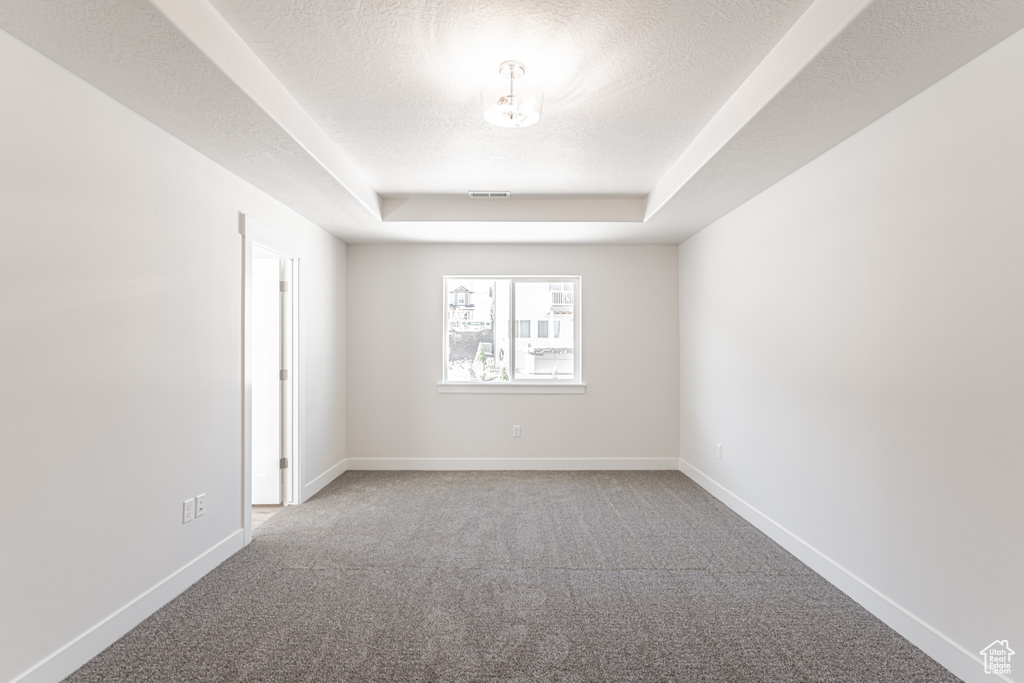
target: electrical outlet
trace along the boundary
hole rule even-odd
[[[183,501],[183,524],[191,522],[195,517],[195,498],[191,498]]]
[[[722,459],[723,455],[723,453],[722,444],[718,443],[717,445],[716,443],[716,456],[718,459]]]
[[[196,496],[195,517],[200,517],[204,515],[206,511],[206,494],[204,493]]]
[[[515,437],[520,437],[521,435],[521,426],[519,425],[513,425],[512,430],[512,436]]]

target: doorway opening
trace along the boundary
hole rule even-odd
[[[301,503],[301,375],[300,298],[302,261],[305,257],[305,245],[243,214],[241,221],[244,249],[243,356],[243,499],[242,522],[246,544],[252,539],[252,529],[286,506]]]
[[[290,502],[293,457],[289,435],[292,427],[289,411],[285,409],[289,403],[292,384],[287,374],[291,371],[290,353],[291,311],[289,296],[291,281],[291,261],[256,242],[253,247],[252,280],[252,498],[254,528],[285,504]]]

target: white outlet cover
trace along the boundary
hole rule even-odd
[[[191,522],[195,516],[195,498],[191,498],[183,501],[183,524]]]
[[[512,436],[515,437],[520,437],[521,435],[521,426],[519,425],[513,425],[512,432]]]
[[[197,518],[204,515],[206,511],[206,494],[204,493],[196,496],[195,501],[196,499],[195,516]]]

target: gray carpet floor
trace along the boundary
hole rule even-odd
[[[305,682],[522,681],[839,682],[941,682],[959,680],[678,472],[347,472],[305,505],[282,510],[256,532],[253,542],[65,680],[71,682]]]

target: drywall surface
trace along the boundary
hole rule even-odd
[[[680,245],[681,458],[949,640],[947,666],[959,656],[966,666],[954,672],[971,680],[985,680],[978,652],[998,638],[1020,651],[1024,635],[1024,457],[1024,193],[1020,192],[1024,169],[1024,91],[1019,87],[1024,35],[1019,33]]]
[[[57,680],[98,650],[114,631],[166,598],[169,588],[240,546],[242,522],[241,376],[242,248],[238,213],[251,214],[309,244],[310,256],[306,278],[307,475],[329,468],[344,457],[344,244],[18,42],[0,32],[0,238],[0,311],[0,437],[6,513],[0,536],[0,680]],[[206,516],[182,525],[182,501],[202,492],[208,497]]]
[[[674,468],[678,451],[678,317],[676,251],[675,246],[375,245],[348,245],[348,411],[350,468],[473,469]],[[442,374],[444,275],[579,275],[582,279],[582,377],[587,386],[585,394],[450,394],[437,391]],[[522,425],[522,437],[512,438],[512,424]]]
[[[302,264],[302,307],[300,324],[304,341],[303,346],[301,401],[305,423],[301,428],[302,465],[300,474],[302,482],[301,501],[306,500],[345,471],[346,413],[346,277],[347,245],[324,231],[307,224],[306,230],[293,232],[310,247],[310,262]]]

